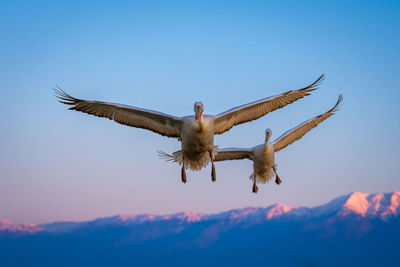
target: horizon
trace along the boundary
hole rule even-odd
[[[61,223],[67,223],[71,222],[76,223],[89,222],[100,219],[104,219],[116,217],[149,215],[147,216],[169,216],[189,213],[189,215],[203,215],[208,216],[217,215],[222,213],[240,210],[253,209],[264,209],[279,206],[284,206],[292,209],[285,212],[286,213],[293,209],[297,209],[302,208],[312,209],[328,205],[336,200],[344,197],[348,197],[345,204],[346,204],[350,197],[356,195],[363,194],[367,194],[368,196],[381,194],[386,195],[391,195],[400,194],[400,190],[395,190],[391,192],[380,192],[372,193],[356,191],[352,192],[348,194],[337,196],[330,200],[321,204],[312,206],[288,205],[284,203],[276,203],[266,206],[250,206],[239,208],[225,210],[217,212],[213,212],[209,213],[188,211],[183,211],[172,213],[163,213],[165,214],[157,213],[146,213],[124,214],[111,214],[107,216],[101,217],[90,218],[85,220],[74,220],[52,221],[44,222],[36,224],[27,222],[23,223],[15,223],[11,221],[3,219],[0,219],[0,222],[7,222],[15,225],[22,224],[20,225],[39,226],[44,224]]]
[[[398,73],[400,57],[400,1],[325,3],[314,1],[300,4],[293,1],[218,2],[186,3],[171,1],[167,3],[48,1],[1,1],[0,6],[0,23],[8,26],[0,29],[1,46],[0,85],[2,92],[0,146],[0,218],[15,223],[40,223],[65,220],[80,221],[117,214],[171,214],[183,211],[213,213],[240,208],[271,205],[275,203],[313,207],[356,191],[372,193],[399,191],[400,186],[398,158],[400,129],[398,106],[400,77]],[[182,185],[179,166],[157,158],[157,149],[170,153],[180,149],[179,141],[144,130],[124,126],[108,120],[69,110],[54,97],[52,88],[58,85],[73,97],[117,103],[154,110],[177,116],[192,115],[194,101],[202,101],[206,114],[216,114],[247,103],[309,85],[322,73],[326,74],[326,80],[310,95],[259,119],[233,128],[214,140],[219,147],[250,147],[263,143],[266,128],[272,128],[272,140],[299,124],[330,109],[342,92],[344,99],[339,111],[296,142],[276,154],[275,158],[282,184],[259,184],[258,194],[251,193],[252,162],[247,160],[216,163],[217,182],[211,183],[210,165],[198,172],[187,171],[187,183]]]

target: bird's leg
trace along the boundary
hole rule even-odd
[[[216,174],[215,167],[213,161],[213,152],[209,151],[211,152],[209,152],[212,165],[211,176],[213,182],[217,181],[216,180]]]
[[[183,154],[182,156],[182,163],[181,176],[182,182],[185,183],[187,182],[186,176],[185,165],[185,158]]]
[[[258,192],[258,188],[256,184],[256,177],[254,174],[253,179],[254,179],[253,186],[253,191],[251,192],[256,193]]]
[[[256,194],[257,194],[258,190],[258,187],[256,183],[257,183],[257,178],[255,174],[253,174],[253,182],[254,180],[253,185],[253,193]]]
[[[273,170],[274,171],[276,178],[275,182],[278,186],[281,182],[281,180],[278,175],[276,171],[276,169],[274,165]]]

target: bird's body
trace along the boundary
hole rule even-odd
[[[205,166],[210,162],[210,150],[213,156],[215,155],[216,149],[214,145],[214,116],[205,115],[197,124],[195,121],[194,116],[188,116],[183,118],[182,132],[181,143],[181,152],[182,150],[185,157],[185,165],[189,168],[193,170],[199,170]]]
[[[268,182],[274,175],[272,169],[275,165],[275,159],[274,148],[269,142],[268,144],[264,144],[257,146],[253,149],[253,167],[254,173],[250,177],[252,180],[257,179],[259,182],[264,183]]]
[[[83,112],[88,114],[107,118],[121,124],[152,131],[161,135],[178,139],[181,143],[181,150],[174,153],[175,156],[182,165],[182,181],[186,183],[186,168],[197,170],[201,169],[211,161],[212,165],[212,180],[215,181],[215,168],[213,162],[217,149],[214,145],[214,135],[224,133],[230,130],[233,126],[257,119],[275,110],[283,107],[307,95],[316,88],[324,78],[322,74],[315,82],[308,86],[297,90],[291,90],[282,94],[262,99],[245,105],[239,106],[215,116],[211,115],[203,115],[203,104],[200,102],[195,102],[194,107],[194,116],[177,117],[156,111],[118,104],[98,101],[93,101],[78,99],[71,96],[60,89],[55,89],[56,95],[61,103],[71,105],[70,109]]]

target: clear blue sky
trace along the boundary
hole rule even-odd
[[[15,222],[36,223],[58,220],[82,220],[123,213],[170,213],[182,211],[213,212],[248,206],[265,206],[275,203],[282,203],[314,206],[351,191],[386,192],[400,189],[398,154],[400,130],[399,106],[400,90],[400,1],[392,1],[208,1],[188,2],[184,1],[46,1],[0,1],[0,87],[1,91],[0,174],[0,218]],[[307,85],[323,73],[328,76],[321,88],[308,97],[258,120],[234,128],[214,141],[221,147],[249,147],[263,142],[265,128],[271,128],[275,137],[305,120],[329,109],[335,102],[339,93],[344,93],[344,102],[341,110],[299,141],[275,155],[283,183],[279,186],[272,183],[261,185],[258,195],[251,194],[252,163],[247,161],[217,163],[217,183],[210,182],[210,166],[199,172],[188,172],[188,184],[181,184],[179,166],[158,159],[156,150],[174,151],[180,148],[178,141],[160,136],[147,131],[123,126],[107,120],[68,110],[55,100],[51,88],[58,84],[75,97],[108,101],[142,107],[180,116],[192,114],[194,101],[202,100],[207,114],[216,114],[238,105]]]

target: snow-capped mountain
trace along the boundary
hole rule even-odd
[[[308,219],[323,216],[343,217],[353,215],[365,218],[378,218],[384,220],[400,214],[400,191],[395,191],[392,193],[385,193],[371,194],[360,192],[355,192],[345,196],[341,196],[323,205],[311,208],[296,206],[290,206],[283,204],[277,204],[265,208],[257,207],[251,207],[240,209],[236,209],[216,214],[209,214],[188,212],[166,215],[145,214],[133,215],[119,215],[110,217],[100,218],[92,221],[82,222],[57,222],[37,225],[33,224],[14,224],[5,220],[0,220],[0,231],[16,232],[30,234],[43,231],[52,233],[59,232],[69,232],[84,227],[124,226],[137,224],[152,223],[163,221],[173,221],[174,225],[184,225],[197,222],[212,221],[230,221],[231,223],[248,222],[260,222],[269,220],[286,219]]]
[[[339,197],[324,205],[316,207],[312,209],[314,217],[320,214],[338,213],[338,215],[344,216],[352,214],[364,217],[372,218],[377,217],[383,219],[400,213],[400,191],[396,191],[392,193],[385,193],[371,194],[360,192],[355,192],[346,196]]]
[[[267,207],[252,207],[232,210],[216,214],[207,214],[186,212],[167,215],[144,214],[138,215],[120,215],[82,222],[58,222],[36,225],[13,224],[4,220],[0,222],[0,266],[165,266],[169,265],[180,266],[251,266],[255,265],[288,266],[347,266],[351,265],[376,266],[395,266],[398,261],[397,257],[400,246],[400,191],[389,193],[370,194],[358,192],[339,197],[326,204],[311,208],[278,204]]]

